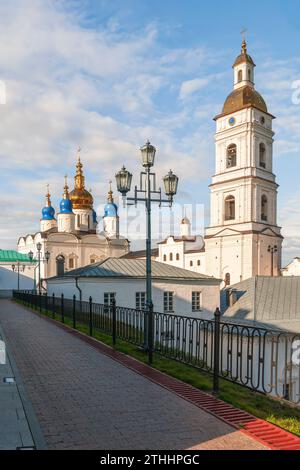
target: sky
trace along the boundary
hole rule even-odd
[[[278,222],[285,237],[283,263],[300,254],[300,189],[299,185],[300,117],[300,4],[290,0],[254,0],[247,7],[243,1],[155,0],[100,0],[96,1],[0,0],[0,195],[1,201],[0,248],[15,248],[19,236],[38,231],[46,187],[49,182],[53,205],[57,210],[63,187],[64,174],[68,174],[72,187],[78,145],[80,145],[87,189],[92,188],[96,208],[105,202],[109,181],[123,164],[137,176],[140,170],[139,148],[148,138],[157,147],[155,171],[160,179],[171,167],[179,178],[178,205],[197,204],[203,207],[204,225],[209,224],[209,182],[214,170],[214,116],[219,113],[226,97],[232,89],[232,64],[241,49],[241,29],[247,28],[246,36],[249,52],[256,63],[255,76],[256,89],[263,95],[269,110],[275,116],[274,169],[279,184],[278,203]]]

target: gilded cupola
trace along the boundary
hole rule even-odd
[[[85,178],[83,172],[83,165],[81,161],[80,154],[81,149],[79,147],[77,156],[76,173],[74,180],[75,180],[74,189],[71,191],[69,196],[71,201],[72,201],[73,209],[93,209],[93,198],[90,192],[85,189]]]

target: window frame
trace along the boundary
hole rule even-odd
[[[135,306],[136,310],[145,310],[146,308],[146,292],[144,291],[139,291],[135,293]]]
[[[192,291],[192,312],[201,312],[202,310],[202,291]]]
[[[174,313],[174,291],[165,291],[163,294],[163,307],[164,313]]]

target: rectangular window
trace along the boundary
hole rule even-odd
[[[111,302],[116,299],[116,293],[114,292],[105,292],[104,295],[104,305],[109,306],[113,303]]]
[[[74,258],[70,258],[69,261],[69,269],[73,269],[74,267]]]
[[[146,293],[144,292],[136,292],[136,309],[139,310],[143,310],[145,309],[146,299]]]
[[[193,291],[192,294],[192,312],[201,311],[201,292],[199,291]]]
[[[174,293],[172,292],[164,292],[164,312],[174,312]]]

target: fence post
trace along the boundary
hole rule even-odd
[[[113,298],[111,303],[112,317],[112,334],[113,344],[115,347],[116,343],[116,302],[115,298]]]
[[[48,313],[48,295],[46,292],[45,301],[45,309],[47,315]]]
[[[73,321],[73,328],[76,329],[76,296],[74,293],[73,298],[73,309],[72,313]]]
[[[55,316],[55,295],[53,291],[52,298],[52,317],[54,320]]]
[[[218,394],[219,390],[219,368],[220,362],[219,364],[220,356],[220,321],[221,313],[219,308],[217,307],[214,313],[214,360],[213,381],[213,392]]]
[[[89,300],[89,335],[91,336],[93,335],[92,320],[92,298],[90,295]]]
[[[61,297],[61,320],[63,324],[64,322],[64,295],[62,292]]]
[[[149,364],[152,364],[153,358],[153,345],[154,347],[153,336],[154,332],[153,325],[153,304],[151,301],[150,304],[149,303],[147,311],[148,317],[148,358]]]
[[[42,310],[42,298],[40,290],[39,292],[39,310],[40,314]]]

